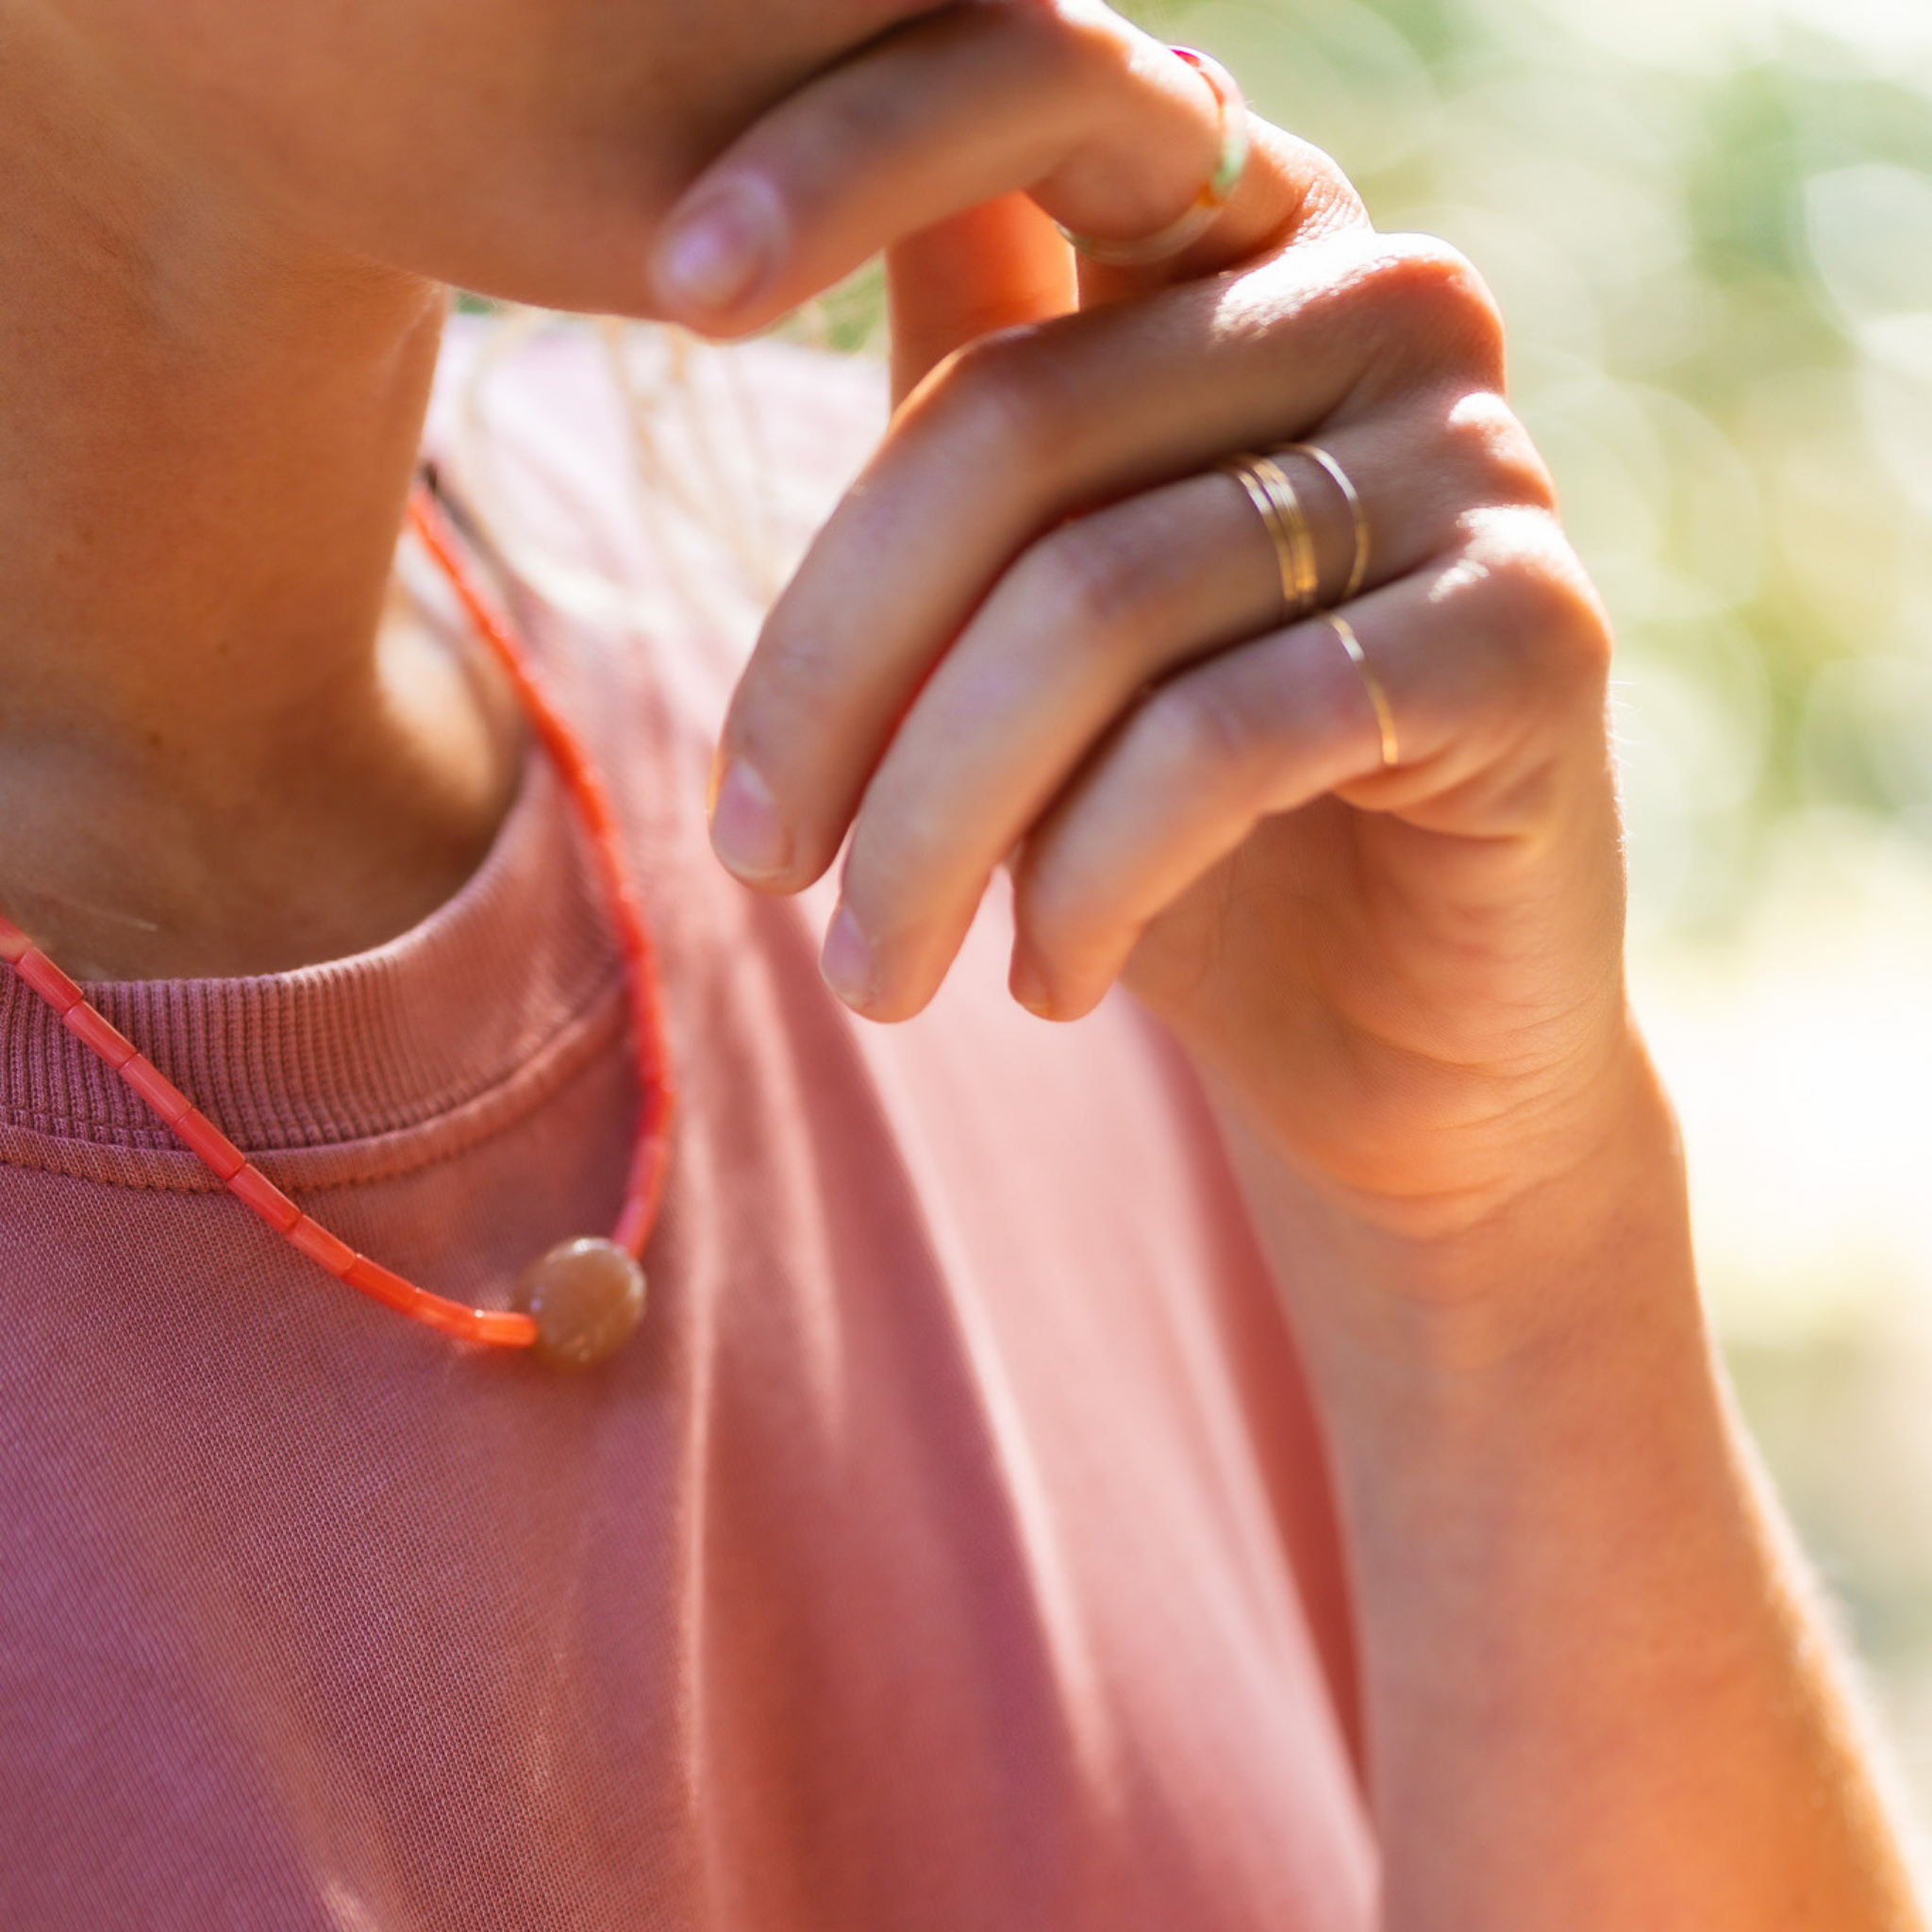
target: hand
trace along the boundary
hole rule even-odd
[[[1186,256],[1151,270],[1082,269],[1076,308],[1069,253],[1043,217],[1123,236],[1162,226],[1210,173],[1219,142],[1213,98],[1198,75],[1101,8],[1065,3],[956,6],[887,35],[782,103],[706,173],[686,208],[735,207],[759,263],[733,304],[681,312],[718,334],[757,325],[888,246],[899,405],[890,433],[772,613],[725,722],[714,836],[727,863],[762,891],[794,891],[820,874],[852,833],[825,967],[856,1008],[880,1020],[916,1013],[945,974],[995,866],[1010,863],[1017,891],[1013,991],[1043,1015],[1078,1017],[1119,977],[1168,1022],[1293,1169],[1378,1227],[1434,1238],[1477,1222],[1591,1158],[1605,1089],[1633,1059],[1621,980],[1622,867],[1604,708],[1608,642],[1602,613],[1559,531],[1547,475],[1504,402],[1502,326],[1477,276],[1440,243],[1377,235],[1327,158],[1259,122],[1250,169],[1229,208]],[[1228,453],[1313,438],[1329,449],[1358,488],[1373,532],[1368,583],[1345,614],[1393,709],[1400,762],[1386,771],[1369,688],[1325,623],[1286,625],[1274,549],[1239,483],[1212,467]],[[1333,597],[1349,573],[1352,527],[1341,497],[1306,459],[1291,458]]]

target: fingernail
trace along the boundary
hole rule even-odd
[[[709,827],[714,853],[728,869],[744,880],[765,880],[783,873],[792,860],[792,842],[790,830],[768,787],[749,765],[734,758],[725,762],[714,790]]]
[[[658,288],[676,307],[717,310],[727,308],[744,298],[765,269],[775,248],[775,221],[764,196],[747,183],[729,183],[711,190],[696,207],[678,216],[656,249],[655,278]]]
[[[875,998],[875,964],[872,947],[849,911],[841,904],[829,925],[822,952],[821,972],[828,986],[848,1006],[862,1012]]]
[[[1016,1001],[1035,1016],[1044,1020],[1052,1019],[1052,1004],[1042,975],[1023,943],[1016,947],[1009,973],[1009,991]]]

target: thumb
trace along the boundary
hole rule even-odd
[[[891,244],[886,252],[891,343],[891,399],[894,409],[935,365],[968,341],[999,329],[1070,312],[1079,306],[1074,255],[1048,217],[1024,193],[1012,193],[974,207]]]

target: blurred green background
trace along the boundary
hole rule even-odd
[[[1932,1821],[1932,0],[1148,0],[1128,9],[1158,31],[1212,49],[1241,77],[1258,109],[1331,151],[1359,186],[1379,226],[1439,233],[1467,252],[1495,289],[1512,329],[1512,396],[1556,471],[1571,529],[1619,625],[1618,724],[1630,827],[1637,995],[1685,1118],[1704,1276],[1744,1404],[1817,1562],[1847,1614],[1925,1818]]]

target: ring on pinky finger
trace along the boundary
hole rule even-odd
[[[1480,767],[1512,734],[1496,728],[1520,705],[1529,655],[1492,611],[1488,574],[1454,567],[1421,572],[1352,603],[1346,622],[1374,681],[1365,680],[1326,613],[1210,658],[1157,686],[1029,835],[1016,869],[1016,916],[1029,1007],[1067,1020],[1091,1009],[1122,969],[1145,927],[1249,837],[1260,820],[1298,809],[1331,792],[1367,808],[1385,808]],[[1389,754],[1399,723],[1406,763],[1396,767]]]
[[[1386,691],[1348,621],[1333,611],[1316,612],[1316,621],[1330,627],[1358,674],[1375,714],[1379,734],[1382,768],[1391,770],[1400,763],[1399,739]]]

